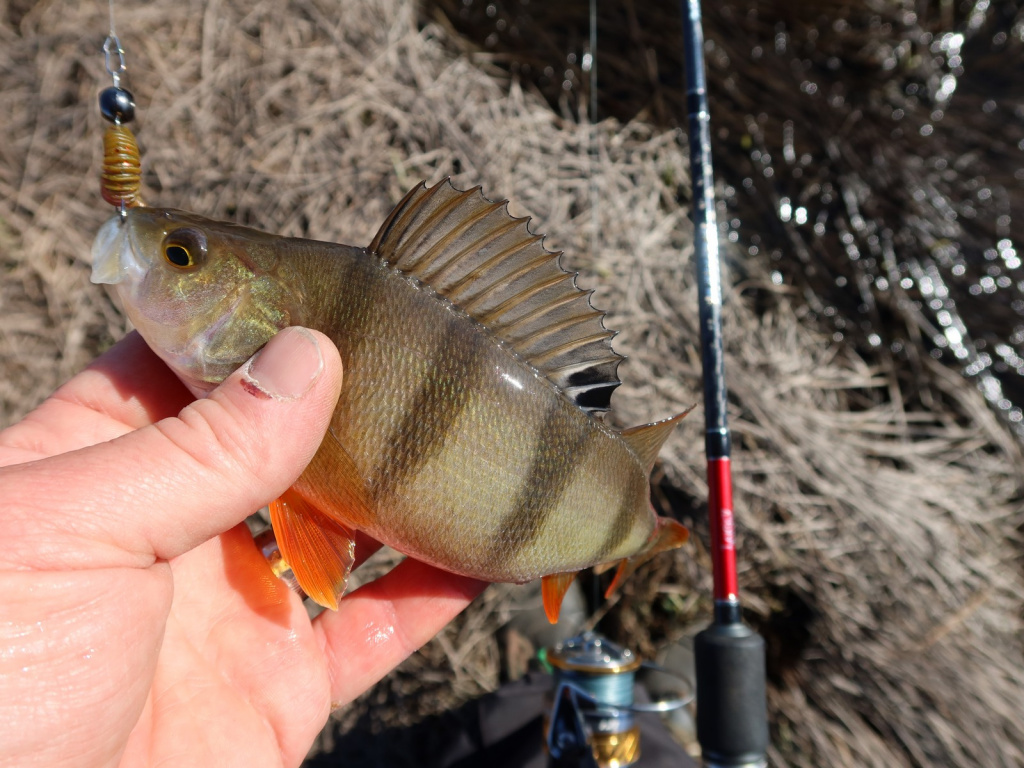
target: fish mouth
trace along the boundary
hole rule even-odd
[[[116,285],[124,281],[132,270],[138,266],[129,228],[119,215],[115,215],[101,226],[94,240],[91,251],[92,264],[91,281],[96,284],[105,284]]]

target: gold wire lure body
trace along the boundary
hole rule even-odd
[[[103,139],[104,156],[101,172],[101,195],[106,202],[116,207],[126,209],[143,204],[140,196],[141,180],[141,166],[139,149],[132,131],[125,125],[113,124],[106,129]]]

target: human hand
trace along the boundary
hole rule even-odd
[[[244,365],[206,399],[196,402],[135,333],[124,339],[19,423],[0,433],[0,488],[5,524],[4,558],[0,565],[0,765],[299,765],[333,707],[351,701],[442,628],[484,585],[407,559],[387,575],[343,598],[337,612],[326,612],[311,623],[299,599],[275,578],[253,543],[242,520],[290,486],[319,446],[340,390],[341,364],[334,346],[320,335],[287,329],[265,347],[246,378]]]

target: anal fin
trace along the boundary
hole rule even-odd
[[[629,567],[629,559],[624,559],[619,562],[613,578],[604,594],[606,600],[612,595],[625,579],[627,575],[627,571]]]
[[[632,557],[619,561],[615,575],[605,594],[606,599],[612,595],[618,587],[642,565],[659,553],[680,547],[689,539],[689,530],[680,523],[670,518],[658,517],[656,527],[647,545],[638,553]]]
[[[552,574],[542,577],[542,594],[545,613],[551,624],[556,624],[559,617],[562,602],[567,591],[577,576],[577,572],[567,572]]]
[[[355,559],[354,532],[318,510],[291,488],[269,505],[271,521],[282,557],[290,567],[299,585],[308,596],[323,607],[336,610]]]
[[[689,540],[689,530],[676,520],[664,517],[658,517],[657,526],[651,543],[644,553],[645,558],[680,547]]]

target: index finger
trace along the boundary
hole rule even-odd
[[[137,333],[132,332],[53,393],[50,397],[21,421],[0,433],[0,467],[53,456],[105,442],[178,413],[194,398]]]
[[[339,352],[324,335],[301,328],[288,328],[276,335],[257,356],[230,376],[206,399],[191,403],[174,416],[89,447],[14,466],[0,468],[8,536],[5,565],[17,567],[147,567],[156,559],[168,560],[241,522],[249,514],[275,498],[294,482],[319,447],[340,392],[342,373]]]

